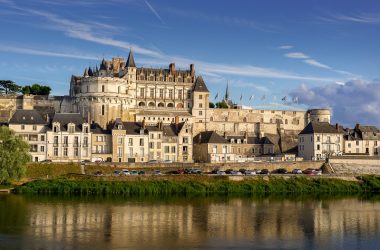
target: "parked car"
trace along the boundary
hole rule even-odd
[[[247,169],[241,169],[238,171],[242,173],[242,174],[246,174]]]
[[[53,160],[47,159],[39,162],[44,163],[51,163],[52,161]]]
[[[270,173],[268,169],[262,169],[260,172],[260,174],[265,175],[269,175]]]
[[[122,171],[122,175],[126,176],[129,175],[130,175],[130,173],[128,169],[123,169]]]
[[[301,172],[304,174],[309,175],[314,175],[315,174],[315,170],[311,168],[309,168]]]
[[[154,175],[162,175],[161,171],[159,170],[154,170]]]
[[[141,170],[138,172],[138,175],[145,175],[145,171]]]
[[[149,164],[153,164],[160,163],[156,160],[152,160],[148,161]]]
[[[287,174],[287,170],[284,168],[279,168],[281,169],[278,169],[277,168],[276,173],[281,174]]]
[[[302,174],[302,170],[300,169],[293,169],[292,172],[292,174]]]
[[[256,171],[254,170],[247,170],[246,172],[245,170],[245,175],[256,175]]]
[[[123,173],[119,170],[116,170],[113,172],[113,176],[119,176]]]
[[[88,160],[82,160],[81,163],[90,163],[92,161]]]
[[[219,170],[219,172],[218,170],[216,174],[219,175],[226,175],[226,172],[222,170]]]
[[[137,170],[133,170],[129,173],[132,175],[138,175],[138,171]]]
[[[162,163],[173,163],[173,161],[171,160],[166,160],[162,161]]]
[[[228,169],[226,170],[225,171],[226,174],[231,174],[231,172],[235,171],[232,169]]]
[[[218,174],[219,171],[220,173],[220,169],[213,169],[211,172],[211,174]]]
[[[232,170],[231,175],[244,175],[239,171],[233,171]]]
[[[202,174],[202,171],[199,169],[191,169],[191,172],[189,173],[194,174]]]

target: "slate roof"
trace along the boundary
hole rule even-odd
[[[106,130],[101,127],[100,126],[100,125],[96,123],[92,123],[90,127],[91,133],[96,134],[111,134],[111,131],[110,130]]]
[[[380,132],[377,127],[373,126],[366,126],[358,125],[353,129],[348,129],[350,128],[345,129],[345,134],[344,136],[346,140],[380,140]]]
[[[134,59],[133,53],[132,50],[130,50],[126,64],[126,67],[136,67],[136,65]]]
[[[37,111],[35,110],[16,110],[16,111],[13,115],[9,121],[9,124],[35,124],[33,125],[47,124],[47,121],[43,119],[42,115]]]
[[[335,126],[334,126],[327,122],[311,122],[298,134],[305,134],[324,133],[335,134],[339,134],[343,133],[343,132],[336,129]]]
[[[206,85],[202,77],[203,76],[198,76],[196,79],[194,89],[194,91],[201,92],[209,92],[209,90],[208,90]]]
[[[229,144],[229,142],[223,137],[218,134],[214,131],[204,131],[206,132],[202,132],[195,136],[193,142],[198,144],[207,143],[227,144]]]
[[[82,128],[82,124],[86,122],[79,113],[56,113],[53,118],[52,121],[52,123],[57,122],[59,122],[61,126],[61,131],[67,131],[67,125],[70,123],[74,123],[76,126],[76,130],[81,130]]]

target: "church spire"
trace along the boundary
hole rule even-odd
[[[226,90],[224,99],[226,100],[226,101],[230,99],[230,95],[228,82],[227,80]]]
[[[132,49],[130,49],[130,50],[126,64],[126,67],[136,67],[136,66],[133,55]]]

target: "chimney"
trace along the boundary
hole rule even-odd
[[[190,73],[191,77],[194,77],[195,75],[195,69],[194,64],[190,64]]]
[[[228,133],[224,132],[224,138],[227,139],[227,134]]]
[[[170,63],[169,66],[169,70],[172,75],[174,75],[176,71],[175,64],[176,63]]]
[[[145,131],[146,128],[145,117],[142,122],[142,127]]]
[[[178,133],[179,123],[179,116],[175,116],[175,124],[176,130]]]
[[[340,131],[339,130],[339,124],[337,122],[335,126],[336,130]]]
[[[46,122],[49,123],[50,121],[50,119],[49,114],[46,114]]]
[[[360,124],[358,122],[355,127],[355,129],[359,129],[360,128]]]

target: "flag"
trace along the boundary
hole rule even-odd
[[[280,100],[285,101],[287,100],[287,96],[285,96]]]
[[[243,97],[243,96],[241,93],[240,100],[241,101]]]
[[[254,95],[251,95],[249,99],[250,100],[254,100]]]
[[[266,96],[264,94],[261,98],[261,100],[265,100]]]
[[[215,101],[218,97],[218,92],[215,97]]]
[[[298,96],[294,97],[293,96],[293,101],[294,103],[298,103]]]

